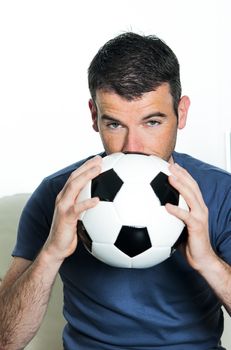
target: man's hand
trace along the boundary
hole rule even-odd
[[[185,200],[189,208],[188,211],[176,206],[170,204],[166,204],[166,208],[169,213],[177,217],[183,221],[187,227],[188,231],[188,237],[187,241],[184,245],[184,253],[189,264],[195,269],[199,271],[205,267],[209,263],[213,261],[217,258],[210,244],[208,222],[208,210],[205,204],[200,190],[198,185],[188,172],[177,164],[171,164],[169,168],[172,175],[169,176],[169,181],[172,186],[178,190]]]
[[[43,249],[45,249],[48,253],[53,255],[56,259],[62,261],[69,256],[75,251],[78,242],[77,233],[77,222],[82,212],[95,206],[99,200],[98,198],[93,198],[77,203],[77,199],[80,192],[87,182],[97,176],[100,173],[102,157],[96,156],[85,163],[71,174],[64,187],[58,195],[56,201],[53,219],[49,236]]]

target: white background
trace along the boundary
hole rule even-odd
[[[131,30],[141,33],[158,35],[174,50],[181,64],[181,76],[183,92],[192,99],[187,128],[180,132],[178,140],[177,149],[224,168],[226,167],[225,134],[231,127],[230,107],[231,95],[231,35],[230,22],[231,8],[229,0],[142,0],[90,1],[30,0],[1,0],[0,5],[0,196],[21,192],[31,192],[45,176],[90,154],[98,152],[102,149],[98,134],[93,132],[88,107],[87,68],[96,51],[109,39],[124,31]]]

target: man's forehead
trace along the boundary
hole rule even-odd
[[[173,104],[173,99],[168,84],[163,84],[155,90],[145,93],[140,97],[129,100],[124,97],[119,95],[113,91],[97,90],[95,102],[98,111],[104,113],[108,110],[121,109],[138,109],[143,110],[141,109],[155,108],[159,109],[159,107],[172,108]]]

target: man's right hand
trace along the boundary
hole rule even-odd
[[[45,249],[48,254],[52,254],[53,258],[62,261],[69,256],[75,251],[78,242],[77,229],[77,222],[82,212],[95,206],[99,200],[98,198],[93,198],[77,203],[77,199],[80,192],[87,182],[97,176],[100,172],[102,159],[99,155],[86,162],[71,174],[65,185],[56,198],[55,208],[50,233],[48,238],[44,246],[43,250]]]

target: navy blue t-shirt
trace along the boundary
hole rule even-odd
[[[64,261],[60,269],[60,273],[64,286],[64,315],[67,321],[63,334],[63,341],[65,350],[126,350],[130,349],[137,350],[196,350],[225,349],[219,344],[223,329],[223,317],[220,302],[204,279],[188,265],[181,253],[177,251],[169,258],[163,262],[153,267],[145,269],[127,269],[111,267],[94,258],[83,246],[80,241],[75,252]],[[198,183],[209,211],[209,227],[211,244],[216,253],[230,265],[231,263],[231,174],[195,159],[187,155],[174,152],[173,156],[174,160],[188,171]],[[24,209],[19,224],[17,242],[13,252],[13,256],[19,256],[30,260],[34,260],[46,240],[50,230],[56,197],[72,172],[82,164],[83,160],[64,169],[46,178],[32,195]]]

